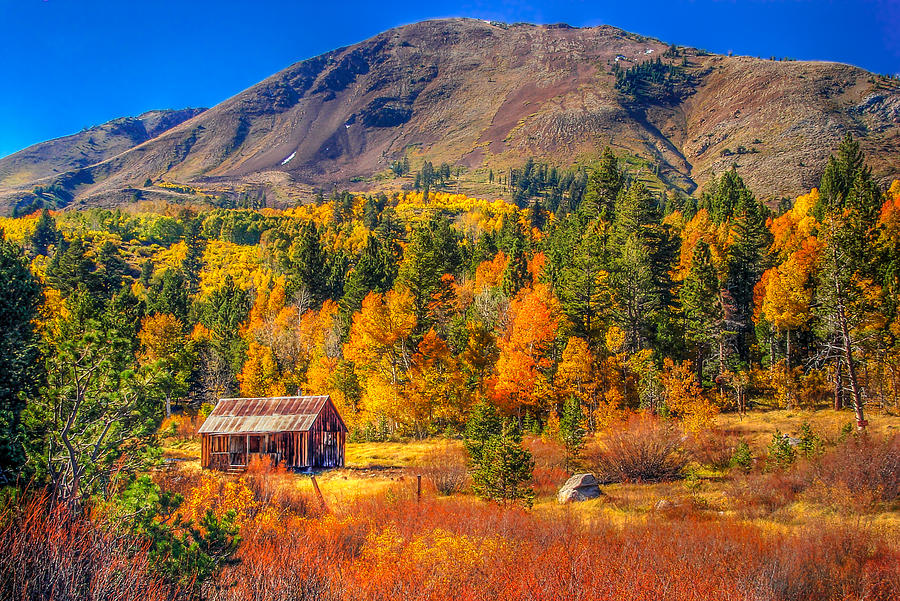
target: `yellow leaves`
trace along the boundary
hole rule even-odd
[[[153,256],[154,275],[160,274],[169,268],[175,269],[180,267],[184,261],[187,254],[187,245],[183,240],[173,244],[169,247],[161,250]]]
[[[197,485],[192,488],[179,508],[179,512],[186,519],[193,520],[195,524],[205,515],[207,510],[211,509],[216,517],[220,519],[230,510],[234,510],[236,514],[235,525],[241,528],[250,523],[260,505],[255,499],[253,492],[246,484],[244,479],[236,481],[226,479],[220,476],[203,474]]]
[[[259,344],[254,341],[250,343],[247,353],[247,357],[242,370],[237,376],[240,386],[241,395],[247,397],[285,396],[286,392],[284,384],[280,380],[281,375],[271,348]]]
[[[365,391],[362,402],[367,412],[372,416],[387,415],[396,420],[403,418],[397,402],[403,400],[402,390],[407,380],[410,363],[409,339],[416,325],[412,293],[405,289],[390,291],[384,295],[372,292],[363,300],[362,307],[353,317],[349,341],[344,347],[344,355],[348,359],[355,362],[359,371],[365,378]]]
[[[35,226],[40,215],[40,211],[37,211],[29,216],[16,218],[6,217],[0,217],[0,228],[4,232],[6,239],[20,245],[24,243],[26,239],[30,239],[35,230]]]
[[[561,360],[557,368],[556,379],[556,386],[560,395],[565,396],[575,395],[583,402],[587,402],[593,395],[596,384],[593,371],[594,358],[586,341],[577,337],[571,337],[568,342],[563,352]]]
[[[428,574],[428,582],[423,585],[431,590],[443,590],[455,583],[461,582],[470,574],[488,571],[498,558],[507,554],[509,549],[505,540],[498,536],[482,537],[459,534],[440,528],[422,530],[406,537],[395,525],[391,524],[382,529],[369,531],[359,559],[368,565],[368,571],[375,577],[381,573],[401,570],[411,573]]]
[[[792,208],[782,215],[772,220],[769,228],[773,235],[773,242],[772,249],[779,257],[783,261],[792,253],[800,249],[804,241],[811,237],[818,224],[811,212],[813,208],[819,201],[818,189],[813,188],[809,194],[800,196],[796,199]]]
[[[271,269],[265,264],[261,247],[255,246],[244,246],[218,240],[210,240],[206,246],[203,256],[205,267],[201,274],[200,287],[202,294],[208,294],[223,285],[227,276],[231,274],[236,286],[245,289],[262,288],[272,277]]]
[[[617,326],[611,326],[607,331],[605,338],[605,345],[610,353],[615,354],[622,352],[625,342],[625,332]]]
[[[692,362],[686,361],[676,364],[668,357],[664,359],[661,381],[665,392],[666,406],[671,414],[682,419],[686,429],[694,432],[709,428],[713,425],[715,416],[718,412],[718,408],[705,395],[702,388],[696,379]]]
[[[396,381],[395,369],[406,352],[405,343],[414,330],[416,323],[412,294],[406,289],[388,291],[385,296],[371,291],[363,301],[361,311],[354,314],[349,341],[345,346],[345,355],[351,360],[375,370],[386,366],[381,365],[385,359],[389,362],[388,371],[393,374],[391,380]]]
[[[723,270],[727,249],[730,244],[729,235],[727,224],[716,225],[710,217],[706,209],[701,209],[690,221],[685,224],[682,233],[682,242],[678,265],[673,274],[674,279],[680,281],[686,277],[691,268],[694,250],[700,240],[705,241],[709,246],[713,261],[718,270]]]
[[[798,250],[790,255],[787,261],[765,273],[762,282],[764,289],[760,310],[763,317],[781,331],[794,330],[805,326],[809,319],[813,291],[810,285],[811,275],[822,246],[815,237],[804,239]]]
[[[155,314],[143,318],[138,336],[141,346],[139,359],[142,364],[148,364],[157,361],[170,358],[178,353],[184,347],[184,337],[182,333],[183,325],[175,316],[168,314]]]
[[[410,222],[414,222],[422,220],[430,209],[439,209],[460,215],[460,220],[464,227],[470,230],[480,230],[490,232],[496,231],[501,227],[504,217],[508,215],[517,215],[521,218],[525,215],[525,211],[521,211],[514,205],[502,200],[491,201],[484,199],[473,198],[462,194],[453,194],[441,192],[431,192],[426,199],[422,192],[408,192],[400,196],[396,209],[398,216]]]

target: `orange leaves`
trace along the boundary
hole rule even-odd
[[[509,306],[509,321],[504,335],[499,341],[500,354],[496,365],[496,376],[493,383],[493,395],[496,401],[510,411],[516,411],[523,405],[533,405],[537,403],[535,392],[547,379],[541,371],[551,366],[545,354],[555,338],[559,323],[560,305],[548,287],[538,283],[533,289],[523,289]]]
[[[887,194],[879,215],[878,226],[880,230],[879,235],[879,242],[883,245],[895,246],[900,244],[900,181],[895,180],[892,184]]]
[[[508,264],[508,257],[500,250],[491,261],[484,261],[476,267],[474,290],[475,294],[478,294],[489,288],[494,288],[501,285],[503,274]]]
[[[246,397],[284,396],[286,392],[284,384],[280,380],[280,373],[272,349],[254,341],[250,343],[247,353],[247,357],[242,370],[237,376],[240,386],[241,394]]]

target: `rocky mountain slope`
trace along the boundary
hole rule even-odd
[[[94,127],[86,128],[78,133],[37,144],[0,160],[0,189],[14,187],[88,167],[122,153],[139,144],[156,137],[175,126],[201,113],[204,109],[189,108],[180,110],[159,110],[149,111],[136,117],[119,118]]]
[[[691,193],[713,174],[736,164],[741,175],[763,197],[793,196],[814,185],[830,152],[847,131],[859,137],[879,177],[897,176],[900,152],[900,89],[895,82],[848,65],[721,56],[667,44],[608,26],[589,28],[490,23],[466,18],[422,22],[390,30],[359,44],[299,62],[218,105],[148,139],[113,136],[109,152],[90,153],[84,131],[77,142],[49,141],[0,160],[0,209],[10,207],[36,185],[58,184],[70,191],[75,204],[113,204],[132,197],[147,179],[221,192],[263,186],[285,197],[302,196],[314,187],[350,186],[360,190],[372,187],[376,175],[384,188],[390,162],[408,156],[414,168],[418,161],[446,162],[467,168],[469,176],[521,165],[529,155],[561,166],[588,161],[607,145],[669,185]],[[659,59],[651,77],[636,75],[630,86],[621,84],[629,67]],[[61,143],[72,151],[54,152]]]

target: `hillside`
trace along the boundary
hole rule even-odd
[[[81,131],[75,134],[39,143],[16,153],[0,159],[0,189],[10,188],[81,169],[113,157],[161,134],[175,126],[201,113],[204,109],[189,108],[180,110],[156,110],[146,112],[136,117],[119,118]]]
[[[76,142],[50,141],[0,160],[0,208],[8,211],[16,201],[21,204],[35,185],[62,184],[76,204],[115,204],[131,198],[146,181],[186,184],[214,194],[257,187],[275,202],[303,198],[314,188],[351,187],[359,190],[404,183],[385,181],[390,163],[407,155],[414,168],[426,159],[467,168],[464,178],[491,192],[485,172],[519,166],[531,156],[562,166],[588,161],[607,145],[628,159],[634,171],[642,170],[668,185],[690,194],[713,174],[734,165],[760,197],[796,196],[816,183],[829,153],[847,131],[859,137],[877,176],[885,180],[897,174],[894,159],[900,150],[900,90],[889,80],[848,65],[721,56],[681,47],[672,53],[667,44],[608,26],[589,28],[496,24],[466,18],[417,23],[390,30],[361,43],[300,62],[212,108],[149,139],[115,136],[107,151],[86,151],[85,131]],[[659,59],[661,66],[642,75],[628,68]],[[55,151],[60,143],[72,150]],[[161,194],[157,187],[143,192]]]

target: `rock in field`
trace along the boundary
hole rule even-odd
[[[558,502],[562,504],[570,502],[578,502],[600,497],[602,493],[601,492],[596,479],[592,474],[575,474],[563,485],[558,494]]]

